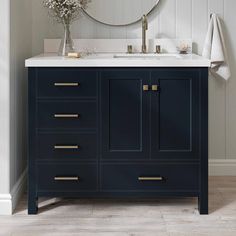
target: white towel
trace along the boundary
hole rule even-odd
[[[211,65],[210,72],[211,72],[213,76],[220,77],[226,80],[228,80],[229,79],[231,75],[226,48],[222,28],[219,17],[215,14],[212,14],[206,38],[202,55],[204,57],[211,60]]]

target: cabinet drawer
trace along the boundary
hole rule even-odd
[[[39,134],[38,137],[37,154],[40,159],[67,160],[72,158],[77,160],[86,159],[95,159],[97,154],[97,138],[96,134]]]
[[[37,164],[38,191],[59,191],[64,192],[71,191],[75,192],[84,191],[91,191],[96,190],[97,186],[97,166],[94,164],[69,164],[65,163],[61,164],[49,163],[51,164]]]
[[[132,164],[103,164],[101,173],[101,186],[102,190],[139,191],[196,191],[198,188],[198,164]]]
[[[97,114],[96,109],[96,102],[82,101],[60,101],[56,102],[40,101],[38,104],[38,128],[57,129],[63,129],[67,128],[76,129],[76,128],[89,129],[96,128],[96,118]]]
[[[56,69],[48,68],[43,69],[39,69],[37,75],[38,93],[38,97],[78,97],[95,97],[97,93],[97,74],[94,70],[74,69],[62,69],[58,68]]]

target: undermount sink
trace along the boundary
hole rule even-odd
[[[129,53],[125,53],[121,54],[116,54],[112,57],[117,58],[124,58],[141,59],[139,58],[144,59],[180,59],[182,58],[181,55],[177,54],[159,54],[149,53],[145,54],[139,53],[127,54]]]

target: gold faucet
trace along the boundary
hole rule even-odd
[[[146,32],[148,29],[148,25],[147,16],[145,15],[143,15],[142,20],[142,53],[147,53],[146,37]]]

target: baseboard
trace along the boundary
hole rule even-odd
[[[12,215],[15,209],[20,198],[25,190],[26,184],[26,180],[27,170],[25,170],[22,174],[19,179],[13,187],[10,194],[0,194],[0,215]]]
[[[212,176],[236,176],[236,158],[235,160],[223,159],[210,159],[209,162],[209,175]]]
[[[14,186],[11,191],[12,203],[12,213],[13,213],[17,205],[17,204],[26,188],[27,176],[27,169],[24,170],[24,171],[17,182]]]
[[[10,194],[0,194],[0,215],[11,215],[12,213],[12,198]]]

